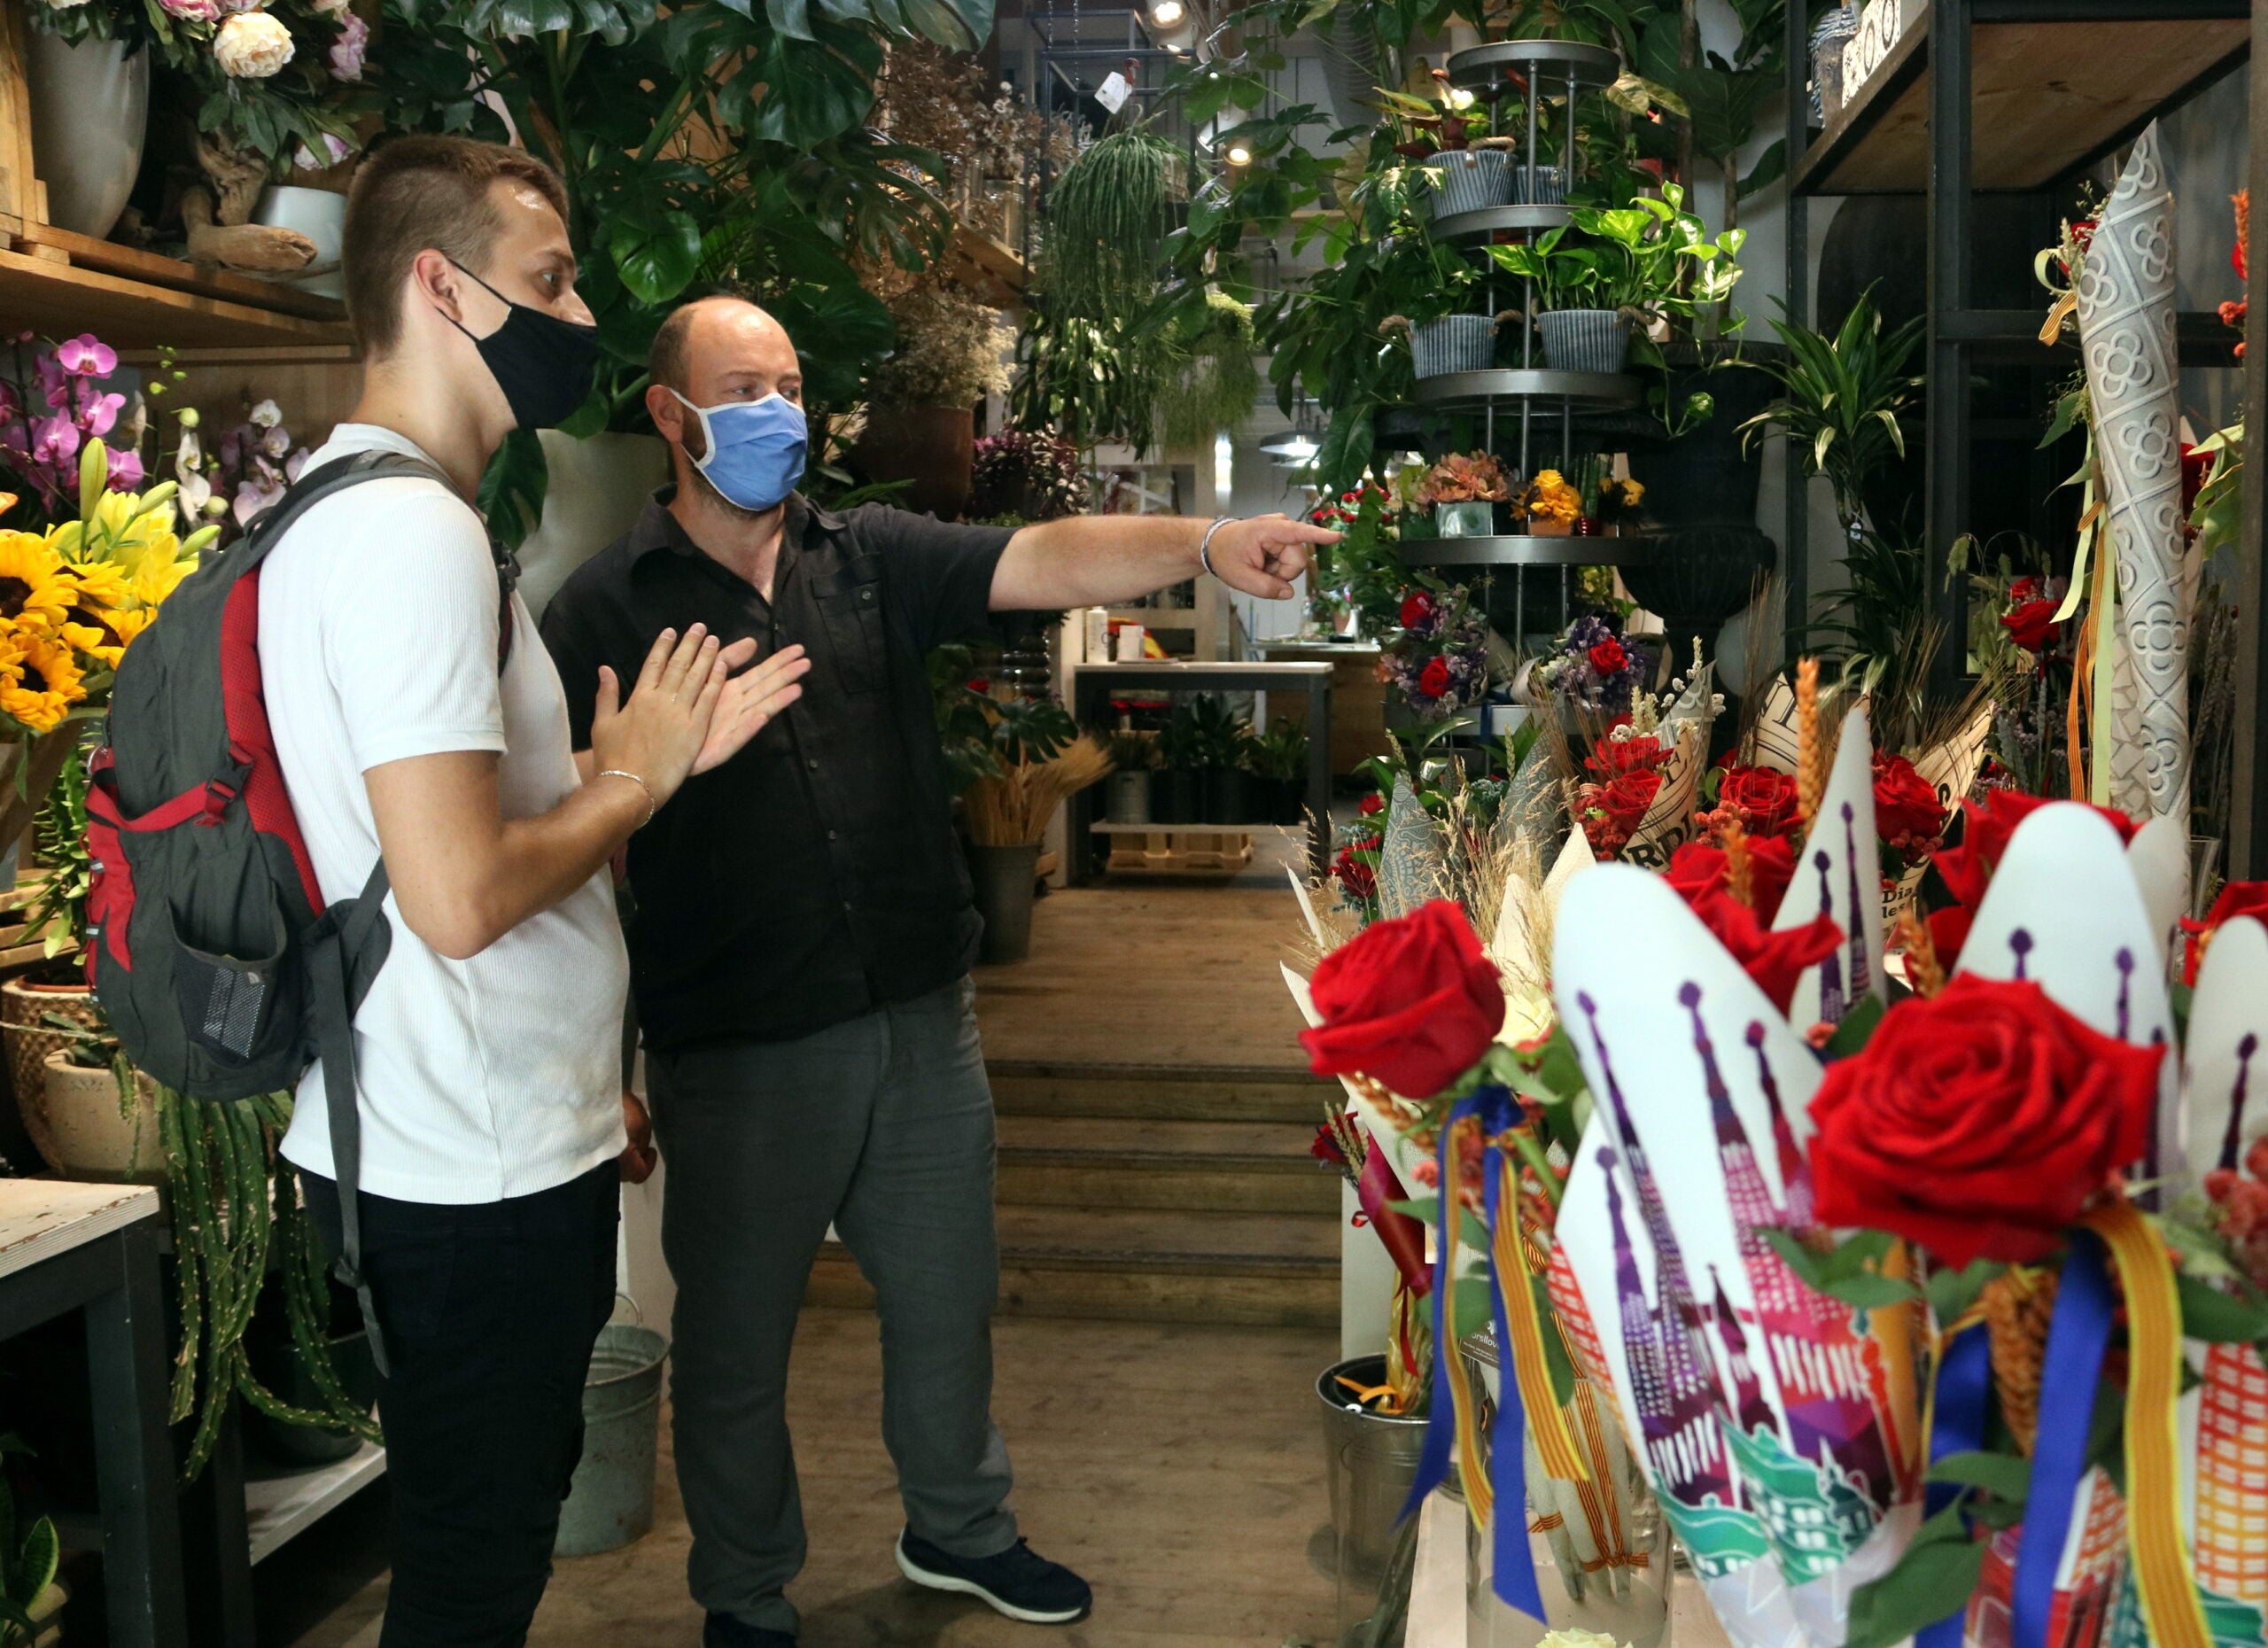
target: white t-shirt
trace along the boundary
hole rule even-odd
[[[579,787],[562,683],[524,603],[514,596],[514,645],[499,680],[497,579],[482,525],[469,505],[435,480],[393,477],[364,482],[314,506],[272,551],[261,571],[260,641],[266,703],[287,785],[326,901],[357,896],[379,856],[364,772],[398,759],[465,750],[499,751],[501,809],[508,819],[550,811]],[[620,1055],[627,963],[607,872],[602,871],[557,906],[527,920],[469,960],[445,959],[411,931],[390,894],[391,950],[355,1019],[362,1125],[361,1188],[389,1198],[454,1205],[530,1194],[571,1180],[621,1150]],[[283,1152],[294,1164],[330,1177],[333,1171],[321,1065],[304,1077]],[[423,455],[407,438],[373,425],[341,424],[308,466],[374,447]]]

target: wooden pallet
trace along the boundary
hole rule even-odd
[[[1244,833],[1194,834],[1181,830],[1161,828],[1155,832],[1115,835],[1106,868],[1109,871],[1153,875],[1231,876],[1247,867],[1254,856],[1253,836]]]

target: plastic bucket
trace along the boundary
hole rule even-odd
[[[1433,194],[1434,216],[1448,216],[1511,203],[1511,158],[1500,149],[1441,152],[1427,157],[1425,166],[1438,170],[1441,181]]]
[[[593,1555],[623,1547],[650,1531],[654,1519],[660,1401],[668,1343],[661,1333],[640,1325],[611,1324],[602,1330],[593,1353],[584,1392],[585,1443],[561,1517],[554,1553],[560,1556]]]
[[[1536,318],[1547,366],[1553,370],[1604,374],[1620,373],[1627,361],[1632,327],[1627,316],[1612,310],[1563,310],[1542,314]]]
[[[1411,329],[1410,339],[1414,373],[1419,379],[1453,373],[1487,369],[1495,364],[1496,319],[1487,315],[1452,315],[1423,323]]]

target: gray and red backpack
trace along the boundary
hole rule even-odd
[[[292,805],[267,716],[259,651],[260,566],[291,526],[316,501],[368,480],[411,475],[451,483],[435,466],[403,453],[369,450],[308,470],[230,547],[207,554],[126,653],[117,673],[103,742],[89,757],[88,973],[100,1006],[132,1063],[169,1089],[196,1099],[222,1102],[294,1088],[311,1064],[322,1062],[344,1237],[338,1273],[359,1295],[374,1348],[384,1356],[361,1267],[356,1188],[361,1132],[352,1018],[388,954],[387,873],[380,859],[358,897],[326,905]],[[512,560],[499,551],[501,661],[510,637]]]

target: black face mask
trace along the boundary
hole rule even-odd
[[[484,338],[476,338],[458,322],[451,321],[471,339],[503,393],[518,427],[530,430],[555,426],[576,412],[589,397],[600,348],[597,327],[576,324],[509,299],[452,259],[453,266],[508,305],[508,318],[498,330]]]

